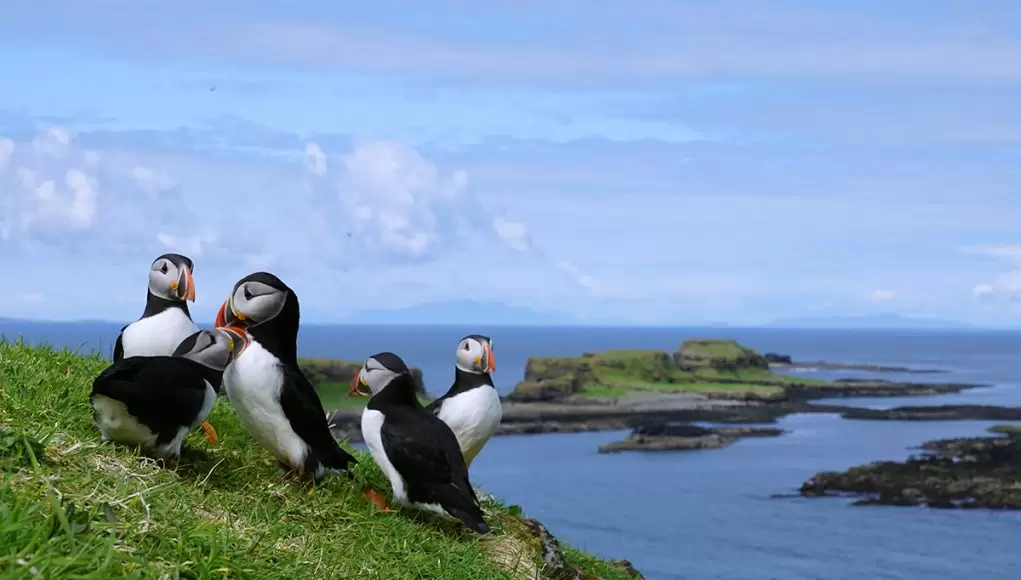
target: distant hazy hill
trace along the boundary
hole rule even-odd
[[[542,311],[495,303],[481,303],[468,300],[421,304],[403,309],[385,310],[364,310],[338,322],[344,324],[451,324],[460,325],[469,324],[506,325],[564,325],[579,324],[579,319],[567,313]]]
[[[816,317],[793,317],[776,319],[766,324],[767,327],[802,328],[836,328],[913,329],[959,329],[976,328],[976,326],[960,321],[918,316],[908,316],[897,314],[877,314],[873,315]]]

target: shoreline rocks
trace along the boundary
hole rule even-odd
[[[929,441],[922,445],[923,454],[911,457],[902,462],[884,461],[851,468],[844,472],[819,472],[800,487],[800,495],[807,497],[859,497],[852,505],[922,506],[947,509],[956,508],[1021,509],[1021,432],[1015,426],[1002,426],[995,430],[1007,436],[959,438]]]
[[[718,449],[728,446],[739,439],[747,437],[767,437],[778,436],[784,433],[783,429],[773,428],[741,427],[703,427],[682,423],[656,423],[635,427],[626,439],[600,446],[599,453],[614,453],[626,451],[679,451],[701,449]]]

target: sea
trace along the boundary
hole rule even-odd
[[[1018,578],[1018,545],[1021,538],[1021,514],[1007,511],[943,510],[909,507],[854,507],[844,498],[798,498],[799,484],[821,470],[840,470],[874,460],[903,460],[929,439],[981,435],[993,421],[855,421],[828,414],[800,414],[781,419],[779,426],[788,432],[780,437],[744,439],[725,449],[683,452],[598,454],[599,445],[626,437],[627,431],[507,436],[492,439],[471,467],[472,482],[544,522],[554,534],[574,546],[606,558],[630,560],[648,579],[787,580],[1010,580]],[[983,383],[990,387],[939,397],[843,399],[834,402],[879,408],[903,405],[964,404],[1021,405],[1021,331],[960,331],[688,328],[302,326],[300,355],[358,360],[387,349],[422,368],[428,391],[439,395],[453,379],[453,350],[460,336],[475,332],[493,337],[497,388],[507,394],[521,378],[529,355],[571,355],[615,349],[674,349],[686,338],[731,338],[760,351],[790,354],[795,360],[882,364],[947,370],[945,374],[881,375],[890,379]],[[105,323],[3,323],[0,332],[86,351],[96,349],[109,353],[120,325]],[[869,372],[807,372],[826,378],[877,376]]]

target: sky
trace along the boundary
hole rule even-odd
[[[990,326],[1021,324],[1021,4],[1013,1],[703,1],[583,2],[576,0],[465,2],[298,3],[266,0],[36,2],[11,3],[0,22],[0,155],[0,317],[131,320],[141,313],[149,264],[162,252],[181,252],[195,260],[196,318],[211,317],[238,278],[257,270],[274,271],[298,293],[305,321],[332,322],[361,312],[467,300],[571,315],[580,321],[645,324],[760,323],[776,318],[895,313],[937,317]]]

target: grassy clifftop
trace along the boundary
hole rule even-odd
[[[795,379],[771,372],[768,363],[762,355],[731,340],[700,339],[684,341],[672,355],[662,351],[624,350],[601,353],[586,353],[580,357],[532,357],[527,362],[524,380],[518,384],[510,398],[519,401],[557,400],[572,395],[600,397],[616,397],[638,392],[687,392],[729,397],[778,398],[783,396],[783,386],[811,381],[801,378]]]
[[[489,498],[483,504],[494,533],[489,538],[466,534],[458,527],[412,511],[378,512],[358,491],[363,482],[389,493],[389,486],[368,455],[357,451],[356,483],[333,477],[316,486],[280,479],[276,464],[247,434],[224,399],[218,402],[209,418],[221,437],[212,446],[196,433],[190,434],[180,469],[171,472],[121,446],[100,443],[87,400],[92,378],[109,363],[98,357],[80,357],[70,352],[0,343],[0,578],[83,578],[416,578],[473,579],[532,578],[542,569],[541,577],[629,578],[622,569],[565,547],[560,550],[532,521],[520,517],[520,509]]]

